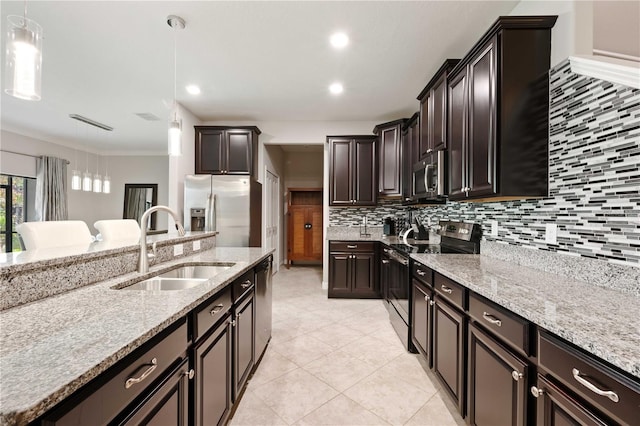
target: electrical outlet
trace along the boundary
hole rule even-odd
[[[178,244],[174,245],[174,256],[179,256],[183,254],[183,244]]]
[[[201,246],[201,242],[200,240],[197,240],[193,241],[193,251],[197,251],[200,250]]]
[[[491,227],[490,235],[493,236],[498,236],[498,221],[496,220],[492,220],[490,221]]]
[[[545,242],[548,244],[557,244],[557,224],[549,223],[550,224],[546,224],[545,231]]]

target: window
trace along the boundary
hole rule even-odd
[[[21,251],[21,246],[18,235],[15,229],[17,225],[32,218],[34,212],[36,179],[30,178],[6,175],[0,175],[0,251],[5,252],[12,252]]]

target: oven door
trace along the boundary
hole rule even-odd
[[[392,305],[403,320],[408,325],[409,323],[409,296],[410,292],[409,273],[409,263],[408,259],[394,253],[389,253],[389,259],[388,296],[389,303]]]

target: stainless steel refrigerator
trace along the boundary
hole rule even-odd
[[[261,247],[262,189],[262,185],[248,176],[186,175],[184,193],[184,223],[186,231],[217,231],[216,246],[221,247]]]

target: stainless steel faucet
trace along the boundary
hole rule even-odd
[[[150,214],[157,211],[165,211],[173,217],[176,227],[180,236],[185,235],[185,231],[183,226],[178,217],[177,213],[169,207],[161,205],[156,205],[146,210],[143,214],[140,220],[141,229],[140,244],[140,254],[138,266],[138,272],[143,273],[147,273],[149,269],[147,247],[147,224]]]

